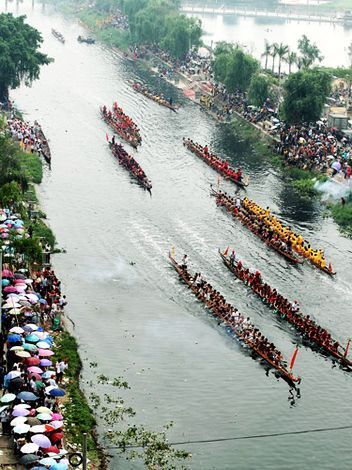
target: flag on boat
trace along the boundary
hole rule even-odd
[[[298,352],[298,348],[297,345],[293,353],[291,358],[290,363],[289,369],[292,370],[295,363]]]
[[[351,339],[349,339],[345,350],[344,357],[345,359],[348,355],[348,354],[350,346]]]
[[[106,139],[109,143],[109,136],[107,131],[106,134]]]
[[[171,255],[173,259],[175,256],[175,250],[173,246],[171,249]]]
[[[228,255],[229,247],[229,245],[224,252],[223,255],[226,256]]]

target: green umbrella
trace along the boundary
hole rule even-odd
[[[0,400],[1,403],[8,403],[14,401],[16,397],[17,396],[11,393],[9,393],[4,395],[3,395]]]
[[[45,386],[42,381],[39,381],[39,380],[35,382],[36,388],[39,389],[44,388]]]
[[[34,344],[26,343],[23,345],[23,349],[27,351],[33,352],[37,352],[38,349]]]

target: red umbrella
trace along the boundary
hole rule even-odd
[[[17,289],[13,286],[8,286],[4,288],[3,291],[3,292],[8,293],[17,293]]]
[[[53,432],[49,437],[52,443],[54,444],[62,440],[64,433],[62,432]]]
[[[56,431],[56,428],[53,426],[49,424],[45,424],[45,433],[53,431]]]
[[[44,449],[40,449],[46,454],[50,453],[54,453],[56,454],[60,453],[59,449],[55,446],[49,446],[51,447]]]
[[[40,359],[36,357],[30,357],[25,359],[27,360],[25,361],[28,366],[36,366],[40,364]]]
[[[13,272],[9,271],[11,270],[5,269],[2,272],[2,277],[12,277],[14,276]]]

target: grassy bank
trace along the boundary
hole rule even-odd
[[[85,397],[79,386],[80,373],[82,368],[82,363],[78,351],[78,346],[75,338],[66,331],[59,333],[55,340],[55,357],[59,359],[67,359],[69,365],[66,376],[68,379],[68,383],[66,387],[66,400],[64,404],[65,408],[64,413],[67,424],[65,429],[68,442],[76,445],[81,449],[83,433],[87,433],[87,443],[89,459],[96,464],[100,461],[100,452],[96,441],[94,429],[96,425],[96,421]]]
[[[332,216],[334,220],[339,226],[342,233],[352,239],[352,200],[351,195],[349,199],[344,206],[340,203],[333,205],[329,206]]]

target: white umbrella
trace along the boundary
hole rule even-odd
[[[29,454],[37,452],[39,450],[39,446],[37,444],[33,443],[27,443],[22,448],[21,446],[20,451],[25,454]]]
[[[17,426],[17,425],[25,423],[27,421],[27,417],[24,417],[21,416],[14,418],[10,423],[11,426]]]

